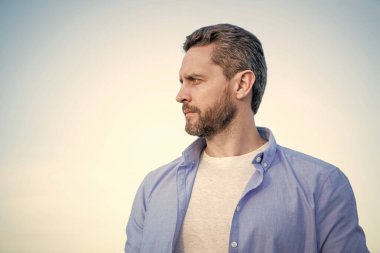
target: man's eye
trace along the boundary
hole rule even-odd
[[[199,79],[193,79],[193,81],[191,81],[195,84],[200,84],[201,80]]]

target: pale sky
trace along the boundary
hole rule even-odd
[[[254,33],[262,42],[268,65],[268,83],[261,107],[256,118],[258,125],[271,128],[279,144],[317,157],[338,166],[349,178],[357,199],[360,222],[366,234],[368,246],[372,252],[379,252],[380,203],[376,195],[380,190],[378,182],[380,158],[377,145],[380,139],[379,100],[380,32],[380,0],[268,1],[189,1],[182,3],[171,1],[16,1],[0,0],[0,252],[71,253],[123,252],[125,240],[125,228],[135,193],[144,176],[150,171],[175,159],[195,139],[184,132],[184,118],[175,97],[179,88],[178,73],[183,55],[181,47],[186,35],[202,26],[220,23],[236,24]]]

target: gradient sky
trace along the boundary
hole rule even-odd
[[[183,55],[181,47],[185,36],[201,26],[219,23],[233,23],[253,32],[262,40],[268,67],[268,85],[256,120],[259,125],[271,128],[279,144],[307,153],[338,166],[349,178],[356,195],[360,222],[366,233],[368,246],[372,252],[380,252],[379,232],[380,222],[379,183],[380,173],[378,169],[380,162],[378,143],[380,139],[379,100],[380,32],[380,0],[270,1],[188,1],[180,4],[174,1],[16,1],[0,0],[0,252],[72,253],[122,252],[125,240],[125,228],[137,187],[148,172],[176,158],[193,139],[184,132],[184,118],[174,96],[179,89],[178,72]]]

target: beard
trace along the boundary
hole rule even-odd
[[[228,125],[232,122],[236,115],[237,109],[231,98],[231,93],[227,86],[223,94],[212,106],[208,108],[203,112],[198,108],[187,104],[183,104],[183,110],[187,109],[194,113],[198,113],[198,120],[192,124],[188,118],[186,122],[185,130],[188,134],[201,137],[211,137],[222,131],[226,129]]]

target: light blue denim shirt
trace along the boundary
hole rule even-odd
[[[293,150],[277,145],[275,140],[270,130],[266,128],[258,128],[260,135],[270,143],[267,148],[252,159],[254,173],[244,190],[233,214],[230,232],[229,247],[229,253],[242,252],[272,253],[285,252],[293,253],[304,252],[310,253],[319,252],[343,253],[350,252],[354,253],[369,252],[366,246],[364,233],[358,223],[357,209],[353,192],[347,177],[337,168],[325,162]],[[199,138],[184,151],[181,157],[166,165],[149,173],[145,178],[139,188],[136,195],[127,227],[127,241],[125,247],[125,253],[168,253],[173,252],[185,215],[191,195],[193,185],[199,163],[200,155],[206,143],[203,138]]]

